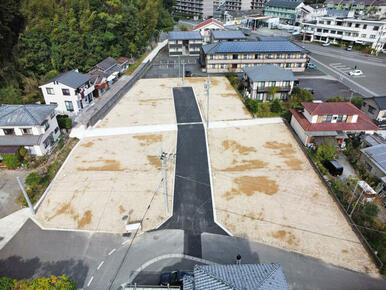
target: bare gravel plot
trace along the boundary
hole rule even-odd
[[[168,162],[169,216],[165,212],[164,196],[160,185],[158,193],[154,194],[161,181],[161,163],[158,157],[161,145],[166,152],[175,152],[176,140],[176,132],[164,132],[157,134],[112,136],[100,138],[87,138],[81,141],[72,154],[37,212],[37,219],[44,227],[53,228],[80,229],[107,232],[124,232],[126,220],[121,219],[127,215],[130,224],[141,220],[151,201],[151,205],[141,227],[145,231],[156,228],[170,216],[172,203],[172,190],[174,182],[174,162]]]
[[[245,107],[234,89],[231,85],[226,77],[210,77],[210,100],[209,104],[210,108],[210,121],[242,120],[247,119],[251,119],[251,115]],[[184,82],[184,86],[191,86],[194,88],[195,94],[201,110],[203,119],[206,121],[207,113],[207,93],[204,85],[208,79],[204,77],[195,77],[193,78],[186,78]]]
[[[269,124],[236,128],[210,129],[209,142],[217,219],[222,224],[235,235],[318,258],[333,264],[358,271],[370,273],[378,273],[377,269],[335,203],[325,187],[316,174],[291,134],[284,124]]]

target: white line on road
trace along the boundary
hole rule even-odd
[[[97,271],[101,268],[104,263],[104,261],[102,261],[97,268]]]
[[[87,285],[87,287],[89,287],[94,278],[94,276],[92,276]]]
[[[125,241],[120,245],[124,245],[130,242],[132,240],[130,239],[129,239]]]
[[[109,256],[113,254],[116,250],[115,248],[108,253]]]

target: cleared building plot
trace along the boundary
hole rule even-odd
[[[235,235],[318,258],[333,264],[358,271],[370,273],[376,273],[377,269],[360,242],[306,158],[288,129],[283,123],[244,127],[213,129],[209,130],[209,143],[217,220]]]
[[[165,152],[176,152],[176,131],[151,134],[128,135],[88,138],[82,140],[72,153],[37,212],[37,219],[44,227],[53,228],[78,229],[108,232],[125,232],[125,222],[134,223],[141,221],[148,206],[151,205],[142,223],[142,230],[146,231],[157,227],[171,215],[172,207],[172,196],[174,180],[174,161],[168,161],[168,193],[169,215],[165,214],[165,205],[161,182],[161,162],[158,156],[162,147]]]

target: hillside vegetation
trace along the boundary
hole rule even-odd
[[[38,86],[43,81],[55,76],[60,72],[76,68],[84,72],[107,56],[117,57],[122,56],[138,56],[155,36],[162,30],[172,29],[173,23],[168,11],[171,7],[170,1],[166,0],[1,0],[0,8],[0,103],[21,103],[32,102],[41,98]]]

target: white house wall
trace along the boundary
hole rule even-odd
[[[294,116],[292,116],[291,121],[291,123],[290,123],[292,127],[295,131],[298,136],[303,144],[306,145],[308,140],[308,136],[306,135],[304,130],[298,122]]]

